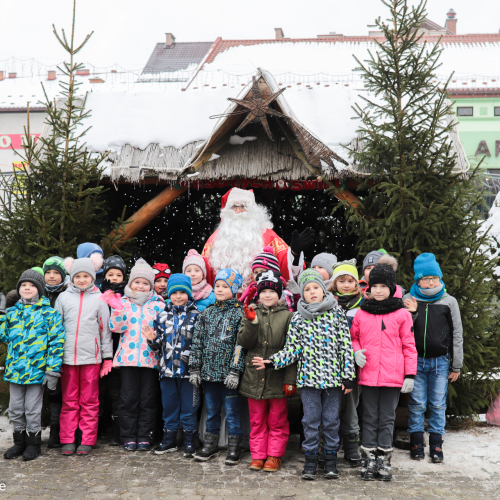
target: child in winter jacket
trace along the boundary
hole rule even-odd
[[[197,309],[201,312],[207,307],[215,302],[216,298],[212,287],[207,283],[206,278],[207,274],[205,261],[201,255],[195,250],[191,249],[188,253],[183,262],[183,273],[191,278],[193,298],[195,300]]]
[[[356,266],[356,258],[336,264],[333,268],[332,283],[331,290],[339,305],[345,311],[349,327],[351,327],[354,317],[359,309],[363,299],[362,291],[358,282],[358,272]],[[359,435],[360,431],[357,409],[361,391],[361,386],[356,385],[350,393],[341,397],[341,410],[342,420],[341,424],[344,455],[344,459],[353,467],[361,465],[361,459],[359,455],[358,448],[360,441]]]
[[[425,458],[423,438],[425,412],[428,405],[430,414],[428,424],[430,455],[433,463],[443,462],[442,439],[445,433],[447,389],[449,381],[455,382],[460,374],[463,361],[463,332],[461,318],[457,300],[446,292],[442,271],[433,254],[425,253],[416,258],[414,264],[415,281],[409,293],[405,297],[405,305],[412,314],[416,347],[418,354],[418,362],[414,388],[410,395],[409,406],[409,429],[411,444],[411,458],[418,460]]]
[[[168,265],[164,263],[157,263],[152,266],[155,275],[154,286],[154,290],[156,294],[160,296],[166,301],[168,300],[167,285],[168,281],[171,275],[171,271]]]
[[[305,439],[303,443],[306,461],[302,474],[303,479],[315,479],[318,460],[318,451],[320,444],[320,425],[323,424],[324,442],[325,478],[337,478],[337,451],[339,443],[339,418],[341,391],[349,393],[355,385],[355,374],[353,354],[350,335],[344,311],[338,305],[333,295],[326,291],[325,283],[320,273],[312,269],[306,269],[299,277],[301,296],[298,305],[298,311],[292,318],[283,349],[265,360],[261,357],[253,357],[253,364],[260,369],[265,367],[279,369],[286,367],[293,363],[298,362],[297,384],[304,407],[303,423]]]
[[[75,259],[69,258],[65,259],[65,266],[70,276],[71,281],[67,290],[60,295],[56,302],[56,308],[61,315],[66,335],[66,342],[64,348],[62,379],[62,408],[60,418],[60,437],[63,455],[79,454],[88,455],[96,443],[99,411],[99,375],[103,375],[111,370],[112,348],[112,340],[108,325],[109,319],[108,307],[100,299],[101,293],[95,284],[96,269],[102,267],[102,255],[96,254],[91,258]],[[81,445],[76,448],[75,433],[78,428],[82,431]]]
[[[43,296],[45,285],[43,276],[32,270],[27,270],[20,277],[16,288],[21,297],[16,305],[7,309],[6,315],[0,316],[0,342],[8,344],[4,380],[9,383],[10,398],[9,409],[9,417],[13,425],[14,446],[4,453],[4,458],[12,459],[22,455],[24,460],[32,460],[41,454],[41,419],[44,385],[54,390],[60,375],[65,334],[60,315],[50,305],[48,298]]]
[[[137,260],[130,273],[128,284],[125,288],[125,295],[121,299],[122,309],[113,308],[110,320],[110,330],[121,334],[118,348],[113,361],[113,367],[120,367],[121,381],[121,389],[118,412],[121,440],[126,451],[150,451],[156,419],[156,394],[158,375],[158,356],[150,347],[144,334],[144,326],[152,326],[165,307],[163,299],[154,292],[154,271],[142,258]]]
[[[160,381],[163,409],[164,434],[162,442],[153,450],[153,454],[162,454],[178,450],[176,442],[179,423],[182,423],[184,439],[184,456],[191,459],[195,451],[195,439],[197,428],[197,413],[199,401],[194,401],[194,386],[189,383],[189,360],[193,335],[199,312],[192,297],[191,279],[183,274],[173,274],[168,281],[168,293],[170,300],[155,325],[156,333],[153,328],[146,326],[144,332],[150,347],[159,354]]]
[[[239,396],[237,389],[240,375],[244,370],[244,354],[241,347],[236,345],[238,331],[241,323],[242,315],[240,303],[236,299],[236,295],[243,282],[241,274],[235,269],[222,269],[217,274],[214,282],[215,304],[206,308],[200,316],[194,334],[189,362],[190,382],[197,388],[203,383],[207,411],[206,430],[203,449],[194,455],[196,461],[205,461],[219,453],[218,443],[221,423],[221,409],[224,404],[228,431],[228,452],[225,462],[229,466],[239,463],[241,450],[242,430]]]
[[[402,299],[394,296],[396,292],[396,273],[390,265],[378,263],[370,272],[368,292],[371,298],[363,302],[353,321],[351,332],[355,361],[359,367],[358,376],[358,384],[363,386],[363,424],[361,454],[362,458],[361,479],[366,480],[378,479],[386,482],[392,479],[391,462],[393,433],[395,414],[400,392],[411,392],[417,367],[417,357],[410,313],[404,309]]]
[[[110,373],[100,378],[99,385],[99,425],[104,427],[110,416],[111,418],[111,432],[110,439],[108,443],[111,446],[118,446],[121,444],[120,439],[120,433],[118,419],[118,410],[121,387],[121,374],[119,368],[112,368]],[[101,285],[101,299],[108,303],[111,312],[113,300],[108,300],[115,294],[115,301],[121,305],[121,298],[124,294],[126,283],[125,278],[127,271],[126,265],[123,259],[116,254],[105,259],[103,266],[103,281]],[[120,332],[112,332],[113,348],[113,358],[119,346]]]
[[[289,433],[287,398],[296,392],[297,367],[295,363],[282,370],[266,370],[264,378],[248,360],[240,385],[240,394],[248,398],[251,428],[250,435],[250,448],[252,459],[249,469],[273,472],[279,470],[288,443]],[[260,304],[254,307],[245,306],[245,318],[242,322],[238,336],[238,344],[247,349],[247,360],[257,356],[267,358],[283,349],[292,314],[280,299],[283,290],[280,272],[268,270],[258,275],[256,281]]]
[[[43,265],[43,270],[45,281],[45,296],[49,299],[51,307],[55,307],[58,296],[67,289],[68,285],[65,281],[67,274],[64,265],[64,260],[58,256],[54,256],[47,259]],[[61,380],[59,377],[55,391],[48,390],[48,397],[50,408],[50,435],[47,444],[48,448],[56,448],[60,447],[60,415],[62,407],[62,395]]]

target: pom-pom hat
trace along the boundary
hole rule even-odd
[[[274,254],[273,247],[269,246],[265,246],[263,250],[254,260],[252,264],[252,270],[259,268],[280,272],[279,262],[277,258]]]
[[[155,275],[154,271],[150,265],[143,259],[139,258],[136,262],[130,273],[128,284],[129,287],[133,281],[138,278],[142,278],[147,280],[150,284],[152,290],[154,287],[154,281]]]
[[[201,255],[194,249],[190,249],[187,255],[184,260],[182,270],[184,274],[186,269],[190,265],[196,265],[202,270],[204,279],[206,279],[207,272],[206,267],[205,261]]]

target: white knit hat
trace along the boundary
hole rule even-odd
[[[151,289],[155,288],[154,287],[154,283],[155,273],[152,267],[143,259],[139,258],[136,262],[130,273],[128,284],[130,286],[133,281],[138,278],[143,278],[147,280],[151,285]]]
[[[186,268],[190,265],[196,265],[202,270],[204,279],[206,279],[207,274],[205,261],[201,255],[194,249],[189,249],[188,253],[183,262],[182,272],[185,273]]]

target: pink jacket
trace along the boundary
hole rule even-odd
[[[417,354],[413,331],[413,323],[411,313],[403,308],[385,315],[373,315],[361,309],[357,311],[350,330],[354,352],[361,349],[366,349],[365,355],[367,359],[364,368],[358,368],[358,385],[382,387],[402,387],[406,375],[417,375]]]

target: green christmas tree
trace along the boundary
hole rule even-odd
[[[478,169],[467,173],[457,171],[457,154],[449,137],[456,122],[448,118],[454,113],[445,88],[440,88],[436,74],[442,49],[439,44],[427,45],[420,40],[419,29],[425,18],[425,1],[415,7],[409,7],[407,0],[381,0],[391,13],[387,22],[377,19],[376,26],[386,38],[366,62],[357,60],[367,93],[363,98],[364,106],[355,106],[354,111],[361,124],[358,131],[363,138],[363,150],[350,150],[359,168],[372,172],[359,189],[367,193],[357,207],[341,203],[346,207],[351,231],[359,235],[358,252],[362,255],[382,247],[399,259],[398,283],[408,290],[414,281],[413,264],[415,257],[424,252],[434,253],[442,268],[447,291],[459,301],[464,330],[464,364],[461,378],[449,386],[448,409],[449,414],[471,416],[487,407],[492,397],[499,392],[500,381],[494,379],[500,367],[500,328],[494,309],[494,287],[496,283],[492,276],[495,265],[489,250],[494,243],[481,229],[482,218],[480,210],[484,203],[483,193],[479,188]]]
[[[84,137],[87,131],[84,122],[90,113],[86,108],[86,96],[79,92],[80,83],[75,80],[77,71],[83,68],[82,64],[75,62],[75,57],[88,42],[92,34],[88,35],[80,45],[75,44],[75,16],[76,6],[74,1],[73,8],[73,20],[69,40],[63,29],[59,35],[54,25],[54,33],[69,58],[59,69],[66,76],[60,83],[60,96],[53,100],[49,99],[44,88],[48,133],[42,135],[36,144],[30,135],[29,116],[25,132],[25,146],[22,155],[22,167],[15,172],[11,181],[3,186],[7,193],[8,202],[0,201],[0,289],[7,291],[14,287],[22,271],[33,266],[40,266],[50,255],[76,256],[76,246],[85,241],[100,242],[104,236],[114,229],[118,240],[123,224],[121,219],[114,224],[108,223],[103,186],[99,185],[102,169],[100,165],[106,155],[89,153],[85,146]],[[105,254],[114,242],[105,238]]]

